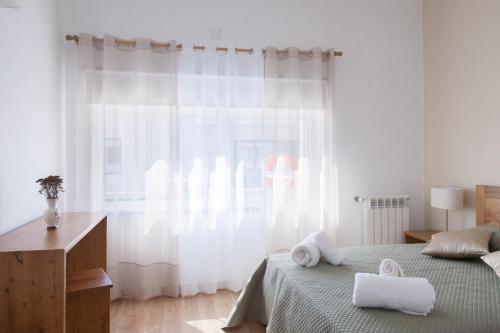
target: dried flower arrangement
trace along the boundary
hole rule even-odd
[[[62,186],[63,180],[60,176],[47,176],[49,177],[39,179],[35,182],[40,184],[41,188],[40,187],[39,193],[44,195],[47,199],[58,199],[58,196],[59,192],[64,192],[64,190]]]

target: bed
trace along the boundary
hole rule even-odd
[[[385,332],[468,333],[473,332],[496,333],[500,332],[500,280],[489,266],[479,259],[455,260],[434,258],[420,254],[425,244],[400,244],[396,245],[350,248],[346,248],[346,260],[342,266],[333,266],[323,263],[313,268],[304,268],[292,263],[288,253],[273,255],[265,259],[251,277],[233,309],[227,322],[227,328],[238,326],[246,320],[256,320],[267,325],[267,332],[333,332],[337,333],[352,332]],[[352,304],[352,297],[355,272],[366,272],[377,273],[379,262],[385,258],[392,258],[401,264],[407,276],[426,277],[433,285],[436,292],[436,301],[434,309],[429,316],[416,316],[390,310],[358,308]],[[500,227],[500,187],[476,186],[476,224],[481,226]]]

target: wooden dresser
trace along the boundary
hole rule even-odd
[[[20,227],[0,237],[0,332],[58,332],[109,332],[110,290],[112,283],[105,271],[106,267],[107,220],[105,215],[97,213],[66,213],[62,215],[59,228],[47,231],[45,222],[40,219]]]

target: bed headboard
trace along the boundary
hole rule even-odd
[[[476,185],[476,225],[487,225],[500,226],[500,186],[494,186]]]

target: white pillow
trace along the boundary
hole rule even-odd
[[[482,260],[487,264],[494,270],[498,277],[500,277],[500,251],[497,251],[481,257]]]

